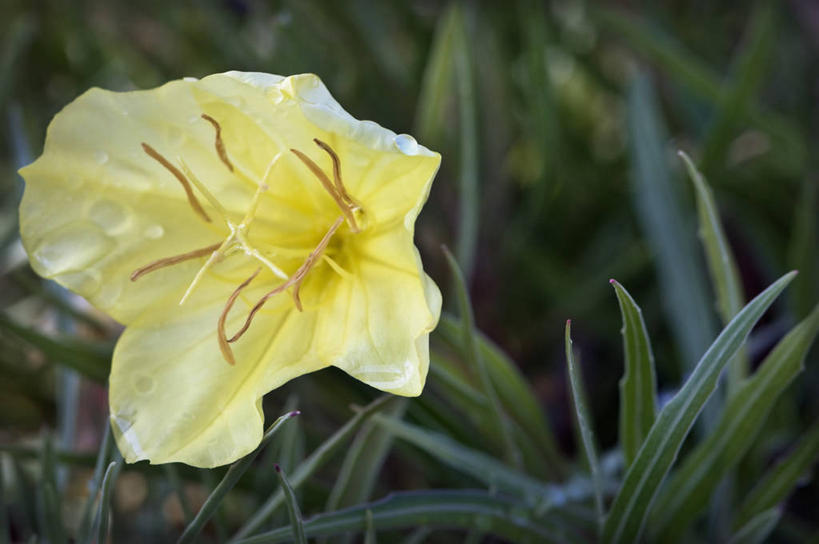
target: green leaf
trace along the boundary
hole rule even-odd
[[[0,311],[0,329],[3,329],[39,350],[52,362],[58,362],[75,370],[87,377],[99,383],[106,383],[110,367],[112,348],[109,344],[93,344],[79,341],[70,337],[54,338],[40,333],[33,329],[20,325]]]
[[[41,530],[50,543],[60,544],[66,541],[61,511],[61,502],[57,490],[57,460],[54,452],[52,439],[50,435],[46,434],[43,439],[43,443],[40,455],[40,461],[42,472],[38,492]]]
[[[574,485],[566,488],[542,482],[526,474],[510,467],[497,459],[482,452],[467,447],[444,435],[392,418],[376,415],[374,421],[388,429],[397,437],[406,441],[421,449],[451,468],[474,478],[492,489],[507,493],[518,498],[528,504],[546,510],[555,505],[561,505],[571,500],[585,500],[593,494],[591,486]]]
[[[524,431],[524,435],[534,443],[543,456],[545,468],[556,478],[560,479],[566,471],[565,461],[557,447],[553,432],[530,385],[517,366],[500,348],[478,330],[474,328],[473,333],[481,358],[485,363],[492,382],[506,411]],[[452,346],[462,347],[462,322],[447,314],[443,314],[436,330],[436,334]],[[457,375],[458,371],[447,358],[441,358],[438,362],[443,363],[452,374]]]
[[[120,459],[119,461],[112,461],[108,466],[102,481],[102,490],[96,517],[94,523],[96,530],[96,543],[103,543],[108,542],[110,507],[111,495],[123,463]],[[89,537],[88,544],[92,542]]]
[[[378,398],[365,407],[361,409],[337,431],[317,448],[307,459],[294,470],[289,481],[292,487],[296,489],[326,463],[358,428],[371,416],[387,406],[394,397],[385,395]],[[283,492],[279,490],[268,498],[268,499],[232,537],[231,541],[242,539],[257,529],[284,503],[285,497]]]
[[[358,433],[342,463],[332,490],[328,499],[327,510],[331,511],[369,500],[380,471],[392,445],[393,440],[392,433],[371,421],[364,425]],[[391,416],[400,418],[406,409],[407,403],[406,399],[400,399],[387,411]]]
[[[615,498],[604,526],[603,541],[611,543],[632,542],[639,540],[650,506],[662,482],[675,460],[681,446],[696,418],[715,389],[721,371],[743,343],[756,322],[793,278],[796,272],[791,272],[779,279],[745,306],[720,334],[703,356],[681,389],[659,414],[636,458],[626,473],[622,486]]]
[[[614,287],[621,313],[623,324],[622,328],[625,368],[620,384],[620,405],[619,424],[620,442],[626,469],[630,466],[656,418],[656,378],[653,353],[641,309],[622,285],[613,279],[609,281]]]
[[[0,544],[9,544],[10,530],[10,525],[6,505],[12,502],[7,500],[5,493],[5,485],[3,471],[0,471],[0,505],[3,505],[0,509]]]
[[[451,2],[445,11],[438,16],[438,22],[433,39],[422,82],[421,90],[416,109],[415,132],[420,139],[431,144],[441,143],[445,126],[447,101],[455,94],[452,85],[454,78],[454,46],[458,24],[459,10],[456,2]]]
[[[794,212],[792,216],[794,223],[788,250],[788,261],[793,268],[801,271],[800,277],[795,281],[791,294],[791,302],[799,317],[806,315],[810,312],[811,306],[819,294],[819,256],[816,250],[819,245],[819,214],[815,213],[819,205],[819,186],[814,178],[804,177]]]
[[[444,245],[443,249],[453,277],[456,296],[462,321],[461,326],[462,346],[468,356],[468,360],[477,372],[484,394],[489,401],[497,433],[503,440],[503,449],[506,461],[513,466],[520,467],[522,462],[520,451],[515,443],[511,433],[507,415],[498,398],[493,382],[481,353],[478,347],[474,332],[474,319],[472,307],[464,277],[457,262],[448,249]]]
[[[773,47],[776,43],[776,24],[771,1],[756,2],[750,18],[746,36],[742,41],[743,45],[734,62],[734,70],[729,82],[723,90],[713,119],[710,124],[705,139],[702,162],[705,171],[711,171],[712,167],[725,158],[725,152],[731,140],[735,135],[737,122],[752,103],[762,83],[766,81],[765,76]]]
[[[340,511],[318,515],[304,523],[305,535],[309,538],[336,536],[352,531],[362,532],[367,528],[367,511],[371,512],[373,528],[380,531],[414,528],[421,526],[470,529],[477,526],[503,539],[518,543],[552,543],[572,541],[559,525],[534,519],[532,512],[514,501],[481,491],[432,490],[393,493],[378,501],[360,505]],[[269,544],[288,541],[293,538],[289,526],[242,540],[236,544]]]
[[[377,544],[377,540],[376,533],[372,511],[368,508],[365,512],[365,535],[364,544]]]
[[[107,461],[110,455],[111,445],[111,430],[110,423],[106,421],[102,439],[98,452],[92,479],[90,483],[89,495],[85,503],[77,532],[77,542],[86,542],[91,540],[92,511],[101,489]]]
[[[457,261],[467,278],[471,278],[477,248],[480,206],[479,191],[479,170],[477,120],[472,54],[464,9],[460,4],[456,4],[457,15],[454,34],[455,38],[453,49],[458,103],[459,133],[459,162],[458,171],[459,189],[458,200],[459,206],[456,248]]]
[[[193,520],[193,514],[190,507],[186,492],[175,463],[166,463],[163,466],[168,484],[173,491],[179,503],[183,519],[187,525]]]
[[[751,519],[730,538],[728,544],[762,544],[767,541],[768,537],[773,531],[780,520],[782,513],[779,508],[772,508],[758,514]]]
[[[585,390],[579,368],[574,359],[571,335],[571,321],[567,320],[565,331],[565,350],[572,395],[576,418],[583,444],[583,448],[586,454],[591,472],[594,489],[595,506],[598,518],[598,522],[601,529],[604,515],[602,480],[597,453],[592,421],[587,406]]]
[[[785,499],[799,483],[804,475],[819,458],[819,420],[811,428],[802,435],[794,449],[783,459],[763,476],[748,494],[738,510],[734,523],[735,528],[749,523],[751,519],[763,512],[775,506]]]
[[[266,430],[259,446],[250,454],[232,464],[220,482],[208,497],[195,517],[188,525],[178,540],[179,544],[193,542],[197,537],[207,522],[214,514],[229,491],[234,487],[241,477],[245,473],[261,450],[273,439],[286,421],[300,414],[300,411],[292,411],[281,416]]]
[[[712,283],[716,289],[718,308],[723,324],[726,325],[740,310],[744,303],[741,282],[734,257],[722,228],[717,208],[710,188],[701,174],[686,154],[682,151],[678,152],[684,163],[695,189],[699,219],[699,234],[704,247]],[[742,348],[732,361],[729,367],[727,383],[729,395],[735,391],[741,381],[749,374],[749,364],[746,352]]]
[[[682,207],[678,188],[673,182],[666,159],[667,155],[663,147],[666,137],[660,118],[660,112],[651,82],[645,74],[638,74],[633,80],[628,93],[628,122],[632,172],[631,179],[636,207],[643,231],[656,256],[658,278],[672,332],[683,355],[685,370],[690,370],[709,344],[715,333],[710,304],[694,237],[688,230],[688,219]]]
[[[804,368],[804,360],[819,330],[819,304],[811,315],[790,331],[777,345],[765,359],[754,375],[743,382],[735,394],[726,405],[721,417],[710,434],[688,455],[680,468],[673,475],[653,506],[654,515],[651,521],[650,532],[658,539],[662,534],[664,540],[672,540],[676,537],[682,537],[684,530],[706,505],[724,476],[735,466],[754,443],[777,399]]]
[[[282,491],[284,492],[287,508],[290,519],[293,538],[296,544],[306,544],[306,540],[304,530],[302,517],[298,502],[294,492],[288,481],[284,472],[277,463],[274,468],[279,478]]]

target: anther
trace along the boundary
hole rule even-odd
[[[340,192],[323,171],[312,159],[300,151],[291,148],[291,150],[308,168],[318,179],[321,184],[334,200],[348,222],[353,233],[359,231],[353,212],[353,206],[348,202],[349,196],[345,198],[346,192]]]
[[[219,248],[221,244],[217,244],[219,243],[178,255],[157,260],[134,271],[130,276],[131,281],[135,281],[144,275],[159,269],[193,259],[208,255]]]
[[[193,192],[190,184],[184,174],[151,146],[144,142],[141,144],[145,153],[155,160],[169,171],[180,183],[185,191],[188,200],[193,210],[203,218],[207,222],[211,222],[210,218],[204,210]]]
[[[295,286],[292,296],[296,307],[299,311],[303,310],[299,295],[299,291],[302,283],[308,273],[313,267],[329,243],[332,237],[344,220],[344,217],[339,217],[330,228],[316,247],[308,256],[303,263],[289,279],[264,295],[254,306],[251,310],[245,322],[238,332],[227,341],[232,343],[239,339],[246,331],[249,327],[255,315],[270,298],[284,291],[290,287]]]
[[[338,193],[347,204],[352,208],[358,208],[358,206],[347,193],[342,180],[340,164],[340,159],[333,149],[326,143],[314,137],[313,141],[323,150],[329,155],[333,163],[333,169],[335,186]]]
[[[234,168],[228,157],[221,135],[221,125],[212,117],[204,113],[200,116],[213,125],[216,131],[215,140],[215,147],[218,155],[221,160],[232,173]]]
[[[218,321],[217,328],[218,341],[221,352],[226,361],[231,365],[235,365],[235,359],[226,337],[225,328],[225,321],[233,305],[241,292],[261,271],[261,266],[234,290],[228,299]]]

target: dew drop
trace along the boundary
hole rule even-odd
[[[101,165],[106,164],[109,158],[108,154],[104,151],[99,150],[94,152],[94,160],[99,164]]]
[[[198,78],[189,76],[185,76],[184,78],[183,76],[183,81],[188,82],[197,82],[198,80]]]
[[[71,272],[55,276],[55,279],[61,284],[73,291],[80,294],[85,297],[92,297],[99,292],[101,285],[101,278],[100,274],[97,270],[90,269],[86,270]]]
[[[164,229],[160,224],[155,224],[146,228],[144,232],[144,236],[150,239],[157,239],[161,238],[164,234]]]
[[[48,233],[32,252],[32,257],[43,268],[45,273],[56,275],[71,271],[84,269],[108,255],[115,243],[94,223],[84,220],[80,220],[62,226]]]
[[[145,375],[141,375],[136,377],[136,379],[134,383],[134,387],[137,392],[141,394],[145,394],[149,393],[154,390],[156,384],[154,378],[150,376]]]
[[[400,151],[406,155],[416,155],[418,152],[418,145],[416,140],[411,136],[407,134],[400,134],[394,137],[394,142],[396,146]]]
[[[128,210],[122,205],[114,201],[106,199],[102,199],[93,203],[89,209],[88,214],[89,218],[101,227],[108,233],[115,233],[124,229],[130,220],[131,216]]]

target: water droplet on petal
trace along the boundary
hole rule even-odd
[[[418,145],[416,140],[411,135],[405,134],[400,134],[394,137],[394,142],[396,146],[400,151],[406,155],[416,155],[418,151]]]
[[[86,297],[92,297],[100,290],[101,284],[101,278],[100,274],[97,270],[89,269],[59,275],[54,277],[57,281],[69,289]]]
[[[197,82],[198,80],[198,78],[189,76],[185,76],[184,78],[183,76],[183,81],[188,82]]]
[[[85,269],[109,254],[114,245],[113,240],[106,235],[96,224],[85,220],[80,220],[62,226],[47,234],[32,252],[32,257],[44,270],[46,274],[56,275],[71,271]]]
[[[117,202],[105,199],[101,199],[93,203],[89,209],[88,213],[88,217],[110,234],[124,229],[130,220],[131,215],[125,207]]]
[[[136,376],[136,379],[134,383],[134,387],[137,392],[141,394],[146,394],[151,392],[155,387],[155,381],[153,377],[146,375]]]
[[[107,162],[109,158],[108,154],[104,151],[99,150],[94,152],[94,159],[97,163],[101,165],[106,163]]]
[[[157,239],[161,238],[164,234],[164,229],[160,224],[155,224],[146,228],[144,232],[145,237],[152,239]]]

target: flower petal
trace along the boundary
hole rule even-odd
[[[344,336],[341,355],[333,360],[333,365],[373,387],[399,395],[418,396],[424,385],[429,363],[428,342],[429,334],[437,324],[441,308],[441,294],[433,281],[423,272],[418,254],[411,242],[413,235],[400,226],[392,230],[361,242],[352,261],[356,264],[353,278],[345,280],[341,279],[335,289],[336,296],[331,305],[327,304],[321,317],[323,321],[343,323]]]
[[[223,285],[208,279],[185,305],[165,314],[151,313],[128,326],[116,346],[110,380],[111,421],[119,447],[128,462],[149,459],[152,463],[181,462],[200,467],[213,467],[232,462],[250,452],[258,445],[263,432],[262,395],[292,378],[328,366],[321,361],[326,359],[314,338],[316,330],[316,312],[296,312],[289,297],[274,298],[259,313],[245,335],[233,344],[236,366],[227,365],[217,345],[216,324],[228,294]],[[252,304],[267,288],[257,286],[238,300],[227,322],[228,334],[239,328]]]

